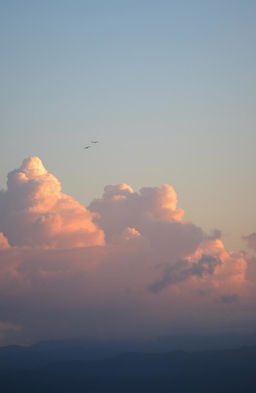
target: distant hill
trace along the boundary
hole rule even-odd
[[[243,347],[245,348],[213,351],[190,352],[178,351],[163,353],[126,353],[107,358],[100,358],[92,360],[77,360],[55,361],[54,357],[46,366],[39,365],[40,351],[33,353],[35,363],[28,368],[17,368],[1,364],[0,377],[0,388],[3,393],[65,393],[70,392],[83,393],[164,393],[256,393],[256,347]],[[16,351],[16,347],[9,347],[9,351]]]
[[[154,340],[105,340],[79,339],[55,340],[38,342],[30,346],[20,346],[16,345],[3,347],[0,347],[0,369],[5,368],[27,368],[43,366],[53,362],[77,360],[99,360],[113,357],[122,353],[132,352],[147,353],[155,353],[168,352],[180,350],[191,352],[207,350],[233,349],[243,347],[256,347],[256,335],[238,335],[224,334],[226,335],[207,336],[185,335],[160,337]]]

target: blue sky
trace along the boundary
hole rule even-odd
[[[0,185],[4,187],[7,172],[17,167],[26,156],[38,155],[49,170],[61,180],[64,190],[86,205],[95,197],[101,195],[104,185],[125,182],[137,189],[145,185],[156,186],[166,183],[173,185],[178,194],[180,206],[186,210],[186,217],[206,229],[217,228],[223,230],[224,242],[235,249],[241,248],[240,236],[256,230],[255,198],[256,194],[255,175],[255,104],[256,98],[255,73],[256,3],[250,0],[240,1],[121,1],[9,1],[0,3],[0,90]],[[101,142],[88,152],[81,148],[96,137]]]

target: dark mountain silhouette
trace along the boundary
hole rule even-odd
[[[77,360],[96,360],[110,358],[120,354],[129,352],[152,353],[168,352],[176,350],[195,351],[223,349],[229,349],[243,347],[256,346],[256,335],[239,335],[223,334],[225,335],[207,336],[186,335],[172,336],[164,336],[154,340],[132,340],[128,341],[108,340],[76,339],[48,341],[39,342],[30,346],[20,346],[16,345],[3,347],[0,347],[0,369],[5,368],[27,368],[43,366],[53,362]]]
[[[82,393],[118,393],[149,393],[153,392],[160,393],[170,392],[175,393],[256,393],[256,347],[245,347],[238,349],[194,352],[176,351],[164,353],[125,353],[108,358],[104,358],[104,354],[99,354],[99,359],[55,361],[54,357],[47,365],[41,366],[36,359],[38,354],[34,353],[35,365],[28,368],[6,365],[1,364],[0,375],[0,390],[5,393],[65,393],[69,392]],[[15,350],[15,347],[9,348],[9,350]]]

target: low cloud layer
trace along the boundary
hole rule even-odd
[[[246,253],[235,253],[225,248],[220,238],[221,233],[207,234],[199,227],[183,219],[184,211],[177,207],[177,194],[170,185],[164,185],[160,188],[145,187],[137,192],[125,184],[106,186],[102,198],[94,199],[87,209],[69,196],[61,192],[61,186],[57,178],[46,170],[38,157],[31,157],[23,161],[20,168],[9,173],[6,190],[0,191],[0,302],[2,331],[8,330],[8,341],[19,342],[31,342],[42,339],[77,337],[111,338],[154,337],[178,332],[201,333],[254,330],[256,326],[255,308],[255,278],[247,271],[253,261]],[[232,306],[232,314],[227,310]],[[0,336],[4,342],[5,334]]]

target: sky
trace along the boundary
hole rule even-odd
[[[181,301],[181,311],[175,311],[175,330],[187,323],[185,305],[189,291],[207,294],[203,307],[207,308],[211,300],[218,327],[224,310],[219,311],[220,304],[238,308],[234,315],[225,309],[226,315],[241,321],[241,310],[245,305],[249,308],[241,329],[249,329],[253,299],[246,280],[251,267],[255,244],[256,219],[255,198],[256,194],[255,169],[256,118],[254,105],[256,97],[255,74],[256,3],[250,0],[184,1],[96,1],[9,1],[0,3],[0,189],[0,231],[4,265],[9,260],[13,270],[3,293],[6,311],[0,330],[19,335],[29,341],[56,334],[45,326],[41,331],[36,325],[36,308],[44,297],[46,314],[50,312],[43,291],[36,296],[32,308],[35,321],[29,313],[21,319],[15,317],[19,306],[15,300],[15,287],[29,311],[29,296],[33,297],[38,281],[55,296],[54,285],[62,293],[66,287],[74,288],[82,268],[80,260],[90,261],[97,266],[92,279],[106,283],[102,293],[110,296],[105,312],[114,315],[119,307],[130,310],[131,315],[138,315],[154,299],[156,310],[161,297],[164,307],[158,318],[144,318],[155,326],[148,334],[167,332],[169,320],[166,316],[168,291],[175,294],[172,306]],[[132,301],[125,297],[114,308],[111,302],[118,292],[117,288],[111,292],[112,278],[119,276],[128,293],[136,293]],[[120,259],[131,263],[130,270],[142,280],[132,289],[117,265]],[[239,288],[227,283],[227,294],[218,280],[212,283],[215,273],[228,280],[236,274],[246,282]],[[89,313],[92,326],[94,317],[98,324],[101,319],[93,310],[94,288],[88,288],[90,302],[76,306],[80,313],[84,306]],[[42,264],[44,259],[47,266],[51,259],[55,259],[56,275],[47,282]],[[235,259],[234,270],[229,266],[227,275],[218,271],[226,260]],[[81,294],[70,299],[70,313],[82,323],[75,311],[75,305]],[[153,268],[158,264],[163,275],[142,274]],[[134,331],[139,333],[143,318],[134,317],[137,324]],[[170,245],[158,243],[158,230]],[[182,302],[177,294],[188,281]],[[94,139],[100,141],[87,150],[82,149]],[[59,258],[64,260],[65,272],[60,273]],[[73,272],[67,261],[70,253],[74,262]],[[137,295],[147,287],[150,297]],[[195,295],[192,304],[202,303]],[[125,328],[119,327],[120,335],[125,335]],[[138,273],[136,260],[142,261]],[[110,260],[110,270],[103,268]],[[133,216],[134,208],[141,221]],[[134,310],[136,302],[143,308]],[[30,265],[34,258],[39,265]],[[58,322],[52,322],[58,332]],[[69,282],[69,271],[74,279]],[[4,267],[0,274],[7,274]]]

